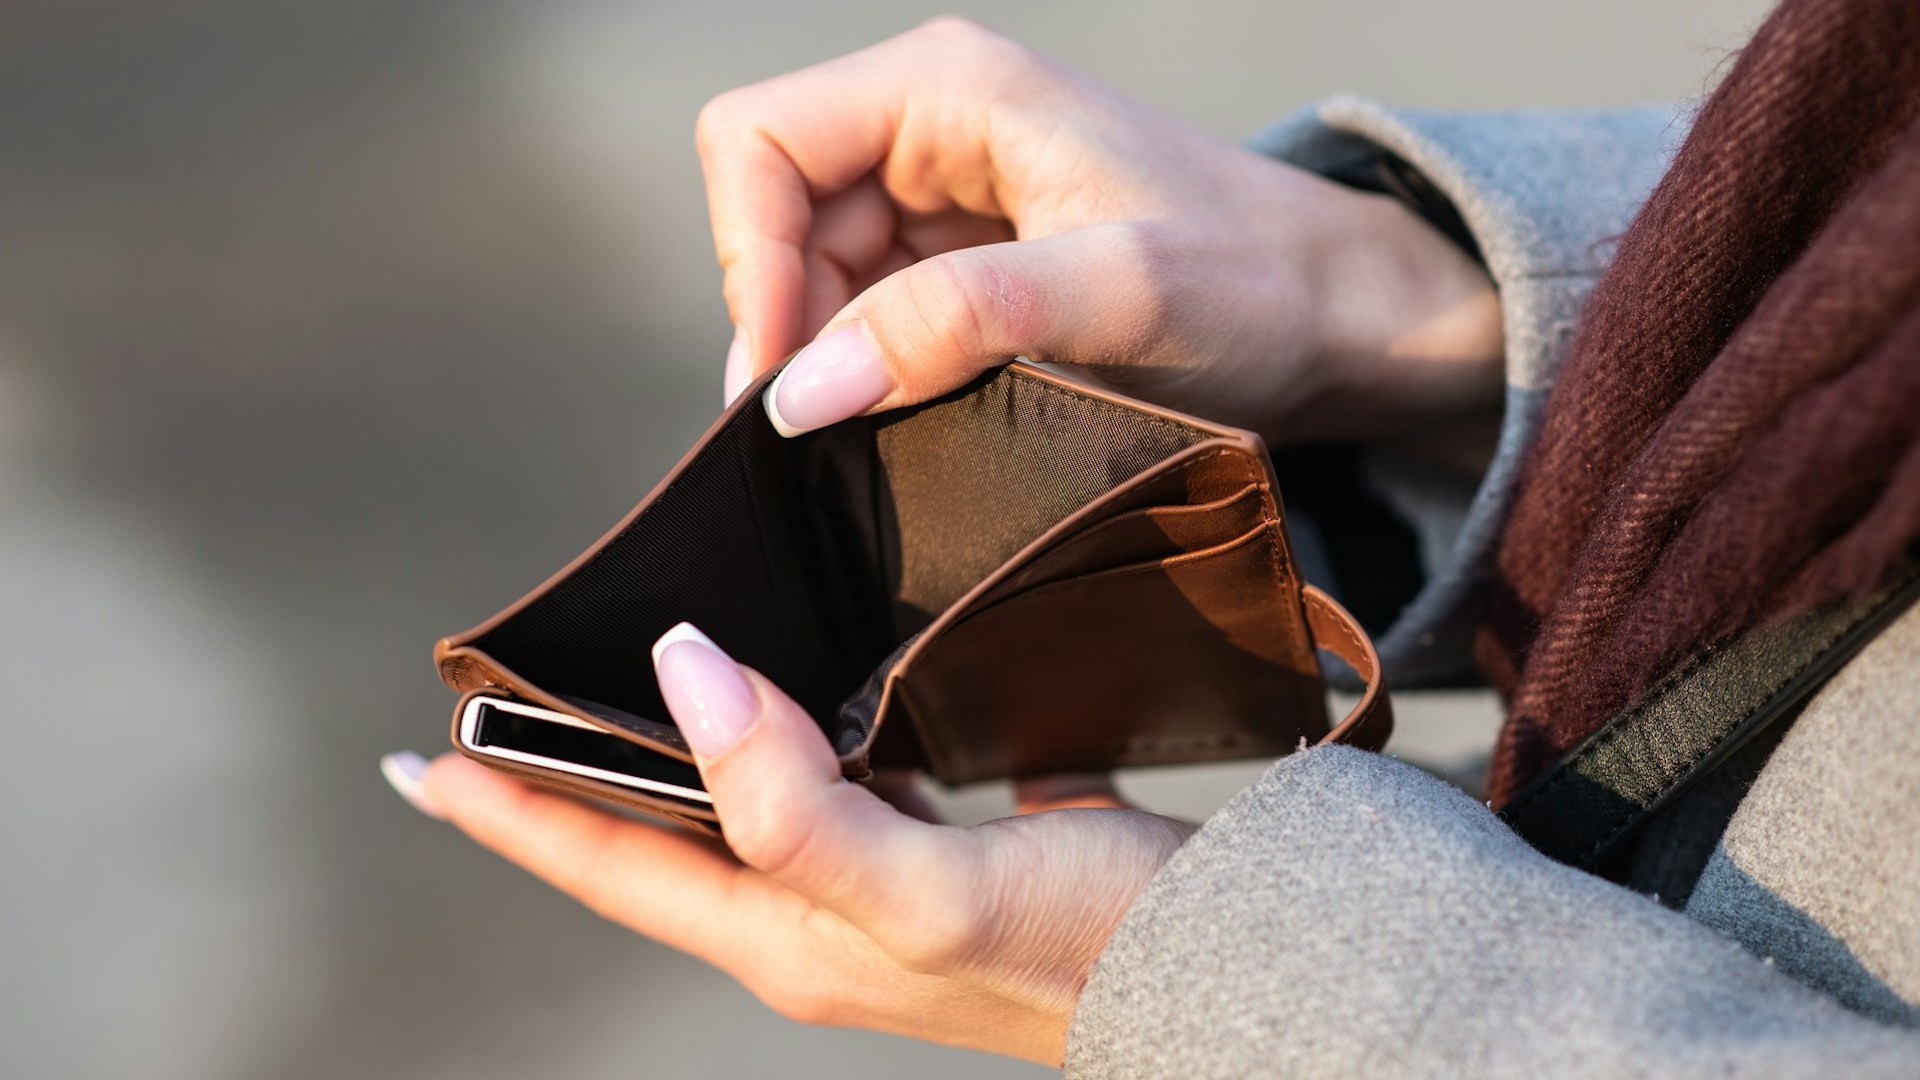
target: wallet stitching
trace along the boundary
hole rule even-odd
[[[1277,536],[1282,519],[1277,515],[1263,518],[1268,531],[1269,560],[1273,570],[1276,586],[1279,591],[1284,620],[1291,631],[1291,639],[1295,644],[1312,639],[1296,603],[1289,602],[1290,594],[1295,591],[1289,588],[1289,576],[1280,553],[1280,545]]]
[[[1242,474],[1246,482],[1256,484],[1265,495],[1267,504],[1262,511],[1262,527],[1268,530],[1267,538],[1269,562],[1279,597],[1283,620],[1293,643],[1311,642],[1312,635],[1297,604],[1289,602],[1290,593],[1297,591],[1289,588],[1290,576],[1287,571],[1286,561],[1281,558],[1278,536],[1284,520],[1278,509],[1278,499],[1274,494],[1272,485],[1256,470],[1251,469]],[[1190,471],[1209,461],[1232,454],[1231,450],[1221,449],[1197,458],[1187,467]]]
[[[1355,657],[1363,659],[1365,652],[1364,644],[1345,622],[1336,618],[1333,624],[1339,635],[1352,650]],[[1358,668],[1358,664],[1353,660],[1342,655],[1341,659]],[[1322,608],[1331,618],[1334,614],[1322,604]],[[1368,673],[1362,673],[1371,680],[1372,675]]]
[[[1268,523],[1274,527],[1268,538],[1270,556],[1280,591],[1285,620],[1291,631],[1290,640],[1295,643],[1296,658],[1310,663],[1312,671],[1319,675],[1320,664],[1315,653],[1317,642],[1305,615],[1304,605],[1308,602],[1302,589],[1288,587],[1289,578],[1280,554],[1279,528],[1284,520],[1276,514]],[[1323,704],[1323,722],[1328,723],[1329,732],[1333,726],[1331,719],[1325,716]],[[1290,597],[1298,597],[1298,602],[1290,602]],[[1305,645],[1304,653],[1300,653],[1301,643]],[[1342,633],[1351,634],[1342,626]]]
[[[1268,538],[1269,558],[1276,587],[1279,591],[1284,620],[1291,633],[1291,640],[1296,643],[1313,640],[1298,604],[1289,602],[1290,594],[1298,591],[1289,587],[1290,578],[1285,561],[1281,556],[1281,546],[1278,536],[1284,520],[1278,509],[1278,501],[1271,484],[1266,482],[1264,477],[1250,474],[1250,480],[1258,484],[1266,496],[1267,506],[1263,508],[1263,525],[1270,530]]]
[[[1145,421],[1153,425],[1184,433],[1210,437],[1216,437],[1203,429],[1098,398],[1078,391],[1072,388],[1035,378],[1026,384],[1057,396],[1068,397],[1106,411]]]

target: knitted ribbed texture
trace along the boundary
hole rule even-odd
[[[1704,107],[1672,166],[1623,237],[1612,268],[1593,293],[1576,343],[1557,385],[1493,567],[1494,591],[1479,660],[1512,705],[1489,779],[1489,797],[1502,801],[1703,644],[1760,620],[1879,582],[1920,529],[1920,68],[1920,7],[1907,0],[1787,0],[1762,27]]]

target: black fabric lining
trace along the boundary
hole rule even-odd
[[[843,754],[857,748],[873,727],[872,710],[841,709],[901,646],[971,588],[1060,519],[1210,433],[1003,369],[935,402],[789,439],[779,437],[755,402],[739,410],[651,506],[589,561],[472,644],[525,679],[623,727],[635,717],[668,721],[647,655],[653,641],[679,620],[692,621],[738,659],[764,672],[818,719]]]
[[[1384,634],[1425,584],[1417,536],[1412,527],[1376,495],[1361,475],[1358,448],[1348,444],[1323,444],[1295,447],[1274,455],[1273,462],[1289,518],[1310,520],[1324,535],[1332,581],[1315,582],[1334,594],[1370,635]]]

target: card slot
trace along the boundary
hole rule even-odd
[[[1050,592],[1088,583],[1146,573],[1163,573],[1185,568],[1233,552],[1250,544],[1273,530],[1277,523],[1262,522],[1237,536],[1202,549],[1068,574],[1009,593],[993,592],[984,597],[954,621],[956,627],[980,615],[1015,602],[1045,597]]]
[[[930,711],[916,718],[933,772],[947,784],[1057,771],[1285,752],[1301,738],[1316,739],[1327,730],[1318,669],[1301,617],[1297,583],[1287,568],[1278,519],[1268,518],[1231,540],[1198,551],[1062,578],[979,607],[937,631],[903,680],[903,699]],[[1008,662],[1012,657],[1043,657],[1040,661]]]
[[[903,642],[840,707],[837,731],[893,732],[854,751],[854,756],[870,753],[869,762],[875,767],[923,767],[929,758],[919,720],[906,720],[912,712],[894,692],[896,670],[911,669],[925,642],[939,636],[940,628],[1014,592],[1000,586],[1055,548],[1108,521],[1137,510],[1205,508],[1230,503],[1253,487],[1264,508],[1272,508],[1261,482],[1267,473],[1258,457],[1230,439],[1216,438],[1190,447],[1113,486],[1058,523],[1045,538],[1034,541],[938,618],[928,632],[902,636]],[[1055,563],[1054,577],[1141,561],[1130,557],[1109,557],[1101,563]],[[1223,528],[1212,539],[1227,540],[1237,533]],[[1188,546],[1198,549],[1209,546],[1208,542],[1190,540]],[[900,719],[889,724],[885,717],[900,709]],[[848,748],[836,742],[844,758],[849,756]],[[1147,550],[1157,554],[1165,549],[1157,544]]]
[[[1090,524],[1037,555],[979,599],[983,606],[1065,578],[1202,552],[1238,539],[1260,523],[1264,516],[1264,486],[1250,482],[1233,494],[1199,504],[1138,507]]]
[[[1167,532],[1195,537],[1201,527],[1216,529],[1232,515],[1251,508],[1254,525],[1225,541],[1205,544],[1194,550],[1177,549],[1160,556],[1108,560],[1093,566],[1083,559],[1052,564],[1060,573],[1042,582],[1018,576],[1006,579],[973,601],[946,630],[950,632],[976,616],[1039,593],[1043,598],[1048,590],[1109,576],[1150,572],[1177,572],[1194,561],[1229,554],[1274,531],[1277,522],[1260,519],[1260,485],[1249,485],[1238,494],[1195,506],[1138,508],[1072,535],[1071,540],[1098,540],[1097,534],[1113,535],[1112,525],[1152,528],[1164,544]],[[866,732],[874,728],[892,671],[915,646],[919,635],[901,645],[877,667],[860,689],[840,705],[838,730]],[[1156,511],[1163,517],[1171,513],[1178,523],[1163,531],[1151,525]],[[924,756],[924,749],[916,745],[912,755],[917,760]],[[849,747],[836,743],[836,749],[845,753]],[[1047,569],[1038,562],[1029,565],[1033,569]]]
[[[903,459],[881,444],[875,468],[881,502],[881,571],[892,606],[893,641],[900,644],[855,687],[850,680],[834,717],[822,719],[844,760],[917,766],[925,760],[917,723],[886,720],[897,702],[891,692],[896,668],[910,668],[926,631],[978,607],[978,597],[1000,595],[1000,582],[1068,539],[1112,518],[1141,508],[1203,506],[1239,495],[1266,475],[1261,460],[1242,443],[1217,434],[1166,454],[1146,467],[1074,441],[1083,428],[1058,414],[1046,427],[1048,453],[1072,446],[1075,452],[1037,469],[1042,475],[1065,478],[1065,483],[1044,485],[1058,501],[1041,517],[1027,522],[1040,530],[1011,552],[1005,548],[1008,490],[1035,488],[1036,463],[1030,452],[990,446],[985,461],[1017,467],[1011,474],[998,467],[985,477],[977,475],[981,448],[970,443],[918,446]],[[928,572],[966,586],[957,596],[940,596],[938,612],[909,597],[929,597]],[[942,556],[904,538],[908,532],[939,538],[951,551]],[[927,515],[936,506],[947,512],[966,510],[956,521],[940,524]],[[928,463],[940,463],[944,477],[931,477]],[[963,557],[969,564],[964,573],[948,557]],[[983,535],[977,524],[989,517],[995,523]],[[964,478],[959,486],[930,480]],[[1037,380],[1037,376],[1019,373],[1016,381]],[[1136,561],[1113,557],[1106,565]],[[893,735],[870,738],[889,727]],[[1022,538],[1033,528],[1014,530]]]

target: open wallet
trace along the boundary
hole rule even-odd
[[[1391,731],[1391,711],[1371,641],[1340,605],[1296,574],[1270,462],[1258,436],[1099,391],[1017,362],[937,400],[784,439],[762,408],[772,375],[751,385],[635,511],[571,564],[484,624],[439,642],[435,659],[444,682],[464,694],[454,716],[455,747],[486,766],[717,832],[719,823],[663,702],[647,657],[655,639],[684,619],[785,690],[818,722],[854,781],[883,768],[922,768],[944,783],[1284,754],[1309,743],[1337,741],[1378,749]],[[1317,653],[1335,654],[1366,680],[1366,691],[1345,718],[1331,722]],[[531,732],[513,707],[555,720]]]

